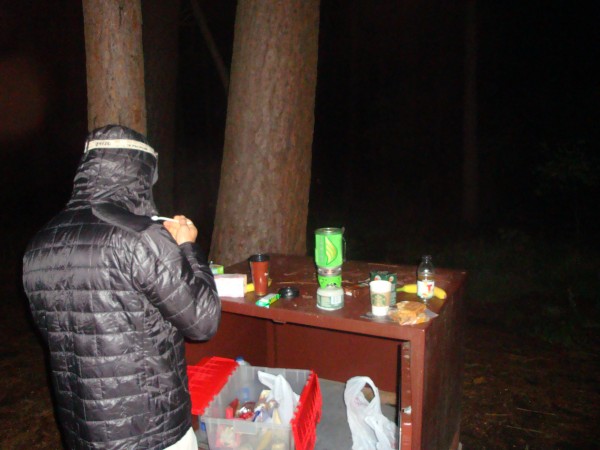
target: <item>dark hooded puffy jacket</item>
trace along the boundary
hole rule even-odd
[[[91,132],[75,178],[73,194],[65,209],[50,221],[30,242],[24,256],[23,282],[34,320],[49,348],[51,372],[57,415],[66,445],[74,449],[163,449],[182,438],[191,425],[190,401],[184,355],[184,337],[204,341],[214,335],[219,325],[221,309],[212,274],[197,246],[191,243],[177,244],[168,231],[148,217],[156,213],[151,190],[157,167],[157,157],[141,135],[124,127],[108,126]]]

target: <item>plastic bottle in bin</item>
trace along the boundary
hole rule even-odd
[[[209,447],[209,443],[208,436],[206,431],[206,427],[205,423],[200,421],[200,418],[199,420],[199,427],[195,432],[199,450],[207,450],[211,447]]]
[[[242,356],[237,356],[235,359],[239,366],[248,366],[250,365],[247,361],[246,362]]]
[[[423,255],[417,270],[417,295],[425,301],[433,297],[435,284],[435,269],[430,255]]]

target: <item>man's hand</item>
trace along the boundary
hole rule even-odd
[[[198,231],[191,220],[182,215],[175,215],[174,218],[177,222],[167,221],[163,222],[163,226],[167,229],[176,241],[178,245],[180,245],[186,242],[195,242],[197,237]]]

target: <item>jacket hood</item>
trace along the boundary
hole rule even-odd
[[[74,180],[74,188],[68,206],[73,207],[110,203],[125,209],[137,215],[148,215],[157,214],[152,194],[152,185],[157,181],[157,154],[148,144],[146,138],[139,133],[126,127],[115,125],[109,125],[90,132],[86,141],[84,154],[79,164]]]

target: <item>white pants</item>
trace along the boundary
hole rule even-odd
[[[198,445],[196,436],[192,427],[186,433],[179,441],[172,445],[166,448],[165,450],[198,450]]]

